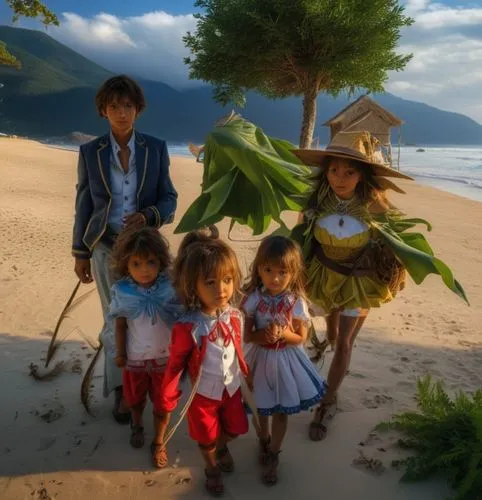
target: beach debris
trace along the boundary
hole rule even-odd
[[[103,346],[102,343],[98,348],[95,355],[92,359],[85,373],[81,386],[81,401],[86,411],[89,415],[93,416],[90,407],[91,394],[91,390],[93,387],[92,380],[92,376],[94,369],[95,365],[102,350]]]
[[[58,319],[48,348],[45,364],[46,369],[58,349],[62,343],[62,341],[57,341],[57,337],[62,323],[65,319],[69,317],[68,313],[73,311],[76,307],[86,300],[86,299],[96,288],[92,288],[86,292],[74,301],[76,295],[80,286],[81,281],[79,280],[73,290]]]
[[[192,478],[188,476],[183,476],[185,477],[178,477],[176,480],[175,484],[178,485],[189,484],[192,480]]]
[[[38,490],[34,490],[32,493],[32,495],[36,494],[36,499],[39,500],[52,500],[52,498],[48,492],[45,486],[42,485]]]
[[[47,423],[51,423],[62,418],[65,413],[65,408],[62,404],[58,403],[44,413],[37,412],[34,414],[42,420]]]
[[[380,475],[384,473],[386,469],[381,460],[367,457],[363,452],[364,451],[359,450],[359,457],[353,458],[352,465],[363,468],[377,475]]]
[[[51,380],[58,376],[58,375],[66,370],[66,364],[63,360],[59,362],[58,361],[52,370],[42,373],[41,373],[38,365],[33,363],[29,363],[29,376],[32,376],[35,380],[40,381],[46,381]]]

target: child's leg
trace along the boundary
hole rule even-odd
[[[217,439],[217,451],[216,456],[218,461],[218,465],[223,472],[232,472],[234,469],[234,462],[227,446],[228,442],[234,439],[239,435],[247,433],[248,429],[248,421],[245,409],[243,404],[240,390],[237,390],[231,397],[225,389],[223,396],[223,400],[219,411],[220,429],[220,433]]]
[[[153,442],[156,444],[162,445],[164,442],[164,438],[170,419],[170,414],[160,413],[155,412],[153,416],[154,416],[154,426],[155,434]]]
[[[269,449],[269,446],[271,442],[270,425],[270,417],[268,416],[258,415],[260,429],[258,437],[259,441],[259,460],[262,465],[266,463]]]
[[[216,453],[216,444],[214,441],[213,443],[207,444],[198,443],[202,455],[205,463],[205,472],[206,480],[205,485],[208,492],[215,496],[221,496],[224,492],[224,487],[220,468],[217,466]]]
[[[340,311],[333,311],[325,317],[326,324],[327,328],[326,333],[326,337],[330,344],[332,350],[335,350],[339,329],[339,321]]]
[[[213,496],[219,496],[224,492],[224,488],[220,469],[217,465],[216,456],[216,441],[221,431],[219,412],[222,401],[213,400],[205,397],[199,394],[196,394],[189,408],[187,415],[190,437],[197,442],[205,463],[206,488]]]
[[[149,385],[149,375],[145,372],[134,372],[124,369],[123,374],[123,387],[124,397],[131,411],[131,432],[130,443],[133,448],[141,448],[144,444],[144,429],[142,417]]]
[[[268,416],[258,415],[258,418],[260,426],[260,432],[258,436],[261,442],[262,441],[266,442],[270,440],[270,417]]]
[[[281,449],[284,438],[286,434],[288,421],[288,415],[280,413],[275,413],[272,418],[272,435],[271,439],[270,450],[274,453],[279,453]]]
[[[271,442],[266,457],[263,470],[263,480],[266,485],[271,486],[278,482],[277,470],[279,462],[279,458],[278,458],[284,438],[286,434],[288,421],[288,415],[279,413],[277,413],[272,416],[272,433]]]
[[[162,401],[162,384],[164,377],[163,365],[161,365],[155,360],[151,360],[152,371],[150,374],[150,397],[153,404],[154,432],[155,433],[153,441],[151,444],[151,452],[153,464],[157,468],[165,468],[168,464],[168,459],[167,450],[164,444],[164,438],[170,419],[170,414],[163,413],[161,409]]]
[[[158,469],[166,467],[168,464],[168,456],[166,447],[164,445],[164,438],[170,419],[170,414],[161,413],[155,410],[153,415],[154,417],[154,429],[155,435],[150,447],[153,465]]]

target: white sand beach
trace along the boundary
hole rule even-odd
[[[195,444],[189,439],[184,422],[169,445],[170,467],[158,472],[151,467],[148,447],[134,451],[129,444],[129,429],[115,423],[110,414],[113,401],[102,399],[101,364],[97,368],[92,387],[93,417],[85,413],[80,401],[80,382],[93,354],[100,322],[100,309],[96,292],[89,294],[62,326],[61,337],[67,337],[50,366],[64,360],[65,372],[50,381],[35,381],[29,374],[30,362],[42,367],[49,341],[58,317],[76,282],[70,249],[76,174],[77,154],[21,139],[0,137],[0,373],[2,392],[0,418],[0,496],[1,500],[140,499],[209,499],[204,491],[202,461]],[[308,439],[309,412],[292,417],[281,459],[279,484],[269,489],[261,483],[257,460],[257,440],[253,429],[231,446],[237,471],[225,479],[226,499],[262,498],[266,500],[286,498],[344,500],[350,499],[441,500],[450,492],[443,482],[436,480],[414,484],[399,484],[401,472],[391,467],[391,461],[402,456],[395,444],[396,437],[372,432],[374,425],[394,413],[414,406],[415,379],[425,373],[444,380],[449,390],[473,390],[482,386],[482,203],[405,181],[400,183],[409,193],[390,198],[410,215],[428,219],[434,226],[428,238],[440,258],[449,264],[464,287],[471,303],[470,308],[444,287],[439,278],[430,275],[421,287],[410,282],[393,303],[372,311],[357,341],[350,370],[340,393],[339,411],[330,423],[327,439],[317,444]],[[192,159],[172,157],[171,175],[180,196],[177,221],[163,230],[175,251],[182,236],[172,234],[178,220],[199,192],[202,168]],[[237,227],[233,237],[242,241],[233,242],[244,271],[248,267],[257,244],[245,229]],[[328,353],[322,370],[325,375],[332,355]],[[150,437],[150,422],[146,417],[147,443]],[[226,236],[227,220],[220,227]],[[83,286],[80,296],[93,287]]]

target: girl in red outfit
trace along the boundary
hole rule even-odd
[[[248,431],[248,422],[241,395],[240,387],[242,378],[247,377],[248,371],[243,356],[241,342],[243,330],[241,312],[230,305],[232,297],[239,290],[241,275],[236,255],[228,245],[217,238],[217,230],[202,230],[187,234],[181,246],[175,265],[175,285],[179,297],[187,309],[187,313],[175,323],[172,332],[169,359],[163,383],[163,410],[168,413],[174,411],[180,396],[178,388],[180,378],[184,370],[188,370],[192,383],[191,403],[187,412],[190,437],[197,442],[205,462],[206,488],[212,494],[219,497],[224,491],[221,472],[231,472],[234,468],[234,462],[227,446],[229,441]]]

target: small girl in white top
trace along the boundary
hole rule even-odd
[[[307,338],[310,317],[304,295],[304,270],[301,252],[297,244],[290,239],[280,236],[270,236],[263,240],[253,263],[251,280],[246,288],[247,296],[241,307],[246,314],[244,340],[247,345],[245,352],[245,358],[251,373],[254,389],[254,395],[260,422],[259,440],[260,448],[260,461],[264,467],[262,478],[266,485],[274,485],[277,481],[278,457],[287,428],[288,415],[299,412],[317,404],[325,393],[326,385],[304,351],[303,344]],[[271,432],[269,419],[272,415]]]
[[[163,443],[164,435],[169,419],[160,409],[161,393],[161,386],[168,358],[171,327],[182,311],[167,272],[171,263],[171,258],[167,242],[156,229],[146,227],[141,229],[126,231],[119,236],[113,250],[113,260],[116,271],[122,278],[112,286],[111,295],[110,317],[115,319],[116,354],[115,359],[117,366],[123,368],[123,394],[131,411],[131,432],[130,443],[135,449],[144,445],[144,430],[142,417],[148,393],[153,404],[155,436],[151,446],[151,453],[154,466],[160,468],[167,466],[167,454]]]

